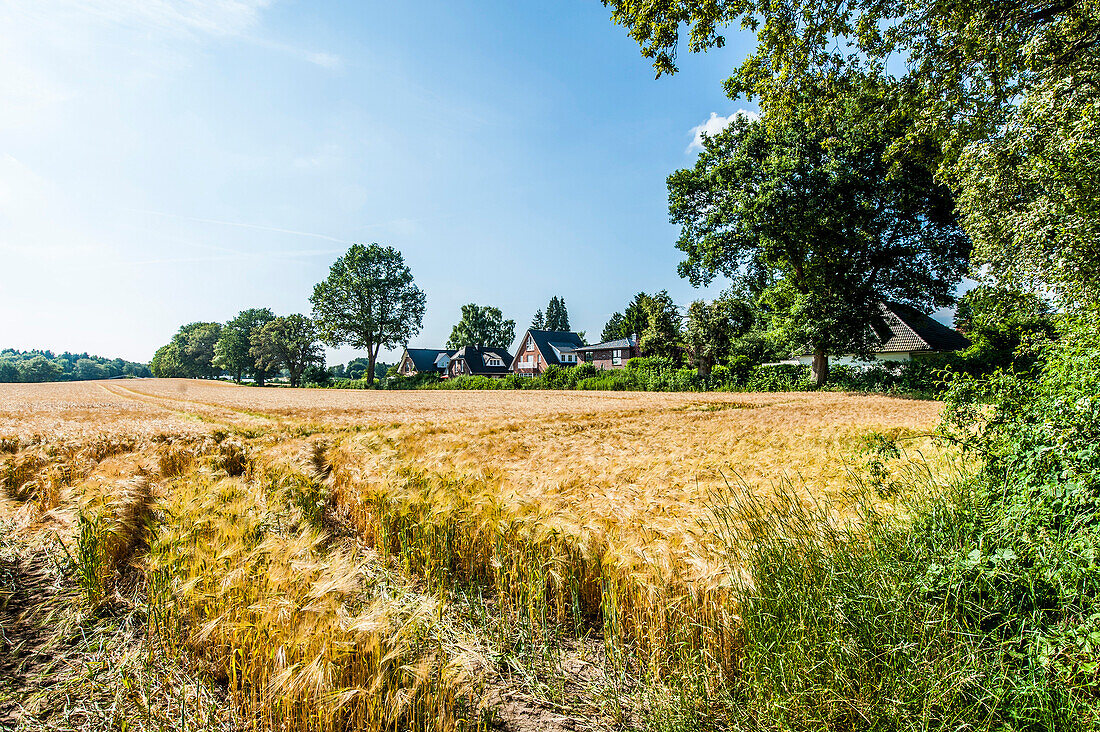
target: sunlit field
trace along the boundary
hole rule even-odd
[[[858,521],[857,501],[865,501],[868,446],[886,440],[903,448],[875,473],[949,475],[953,458],[929,438],[941,409],[939,403],[840,393],[742,394],[449,391],[382,392],[262,389],[186,380],[130,380],[64,384],[0,385],[0,524],[5,636],[24,662],[8,662],[0,691],[0,726],[7,719],[68,729],[127,726],[131,729],[225,728],[300,730],[509,727],[520,729],[637,725],[636,697],[645,680],[706,668],[716,682],[738,666],[738,592],[753,583],[737,557],[750,523],[743,510],[806,504],[841,521]]]

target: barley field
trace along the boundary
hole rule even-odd
[[[842,393],[716,394],[459,391],[372,392],[257,388],[188,380],[129,380],[0,386],[0,649],[0,725],[20,729],[614,729],[644,726],[644,692],[655,682],[690,673],[718,685],[739,669],[738,596],[754,583],[738,557],[753,535],[745,507],[781,511],[806,503],[841,522],[859,521],[858,502],[867,500],[869,460],[876,487],[917,471],[932,483],[951,474],[957,458],[931,438],[941,407],[938,403]],[[900,447],[883,458],[867,448],[885,440]],[[870,497],[890,512],[889,490]]]

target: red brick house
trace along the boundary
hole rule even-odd
[[[598,369],[607,370],[625,368],[629,359],[640,355],[637,336],[632,334],[629,338],[623,338],[592,345],[583,346],[576,351],[584,362],[590,363]]]
[[[447,373],[449,377],[476,375],[495,377],[503,377],[509,373],[509,367],[512,361],[512,356],[505,350],[500,348],[476,346],[464,346],[451,355]]]
[[[549,365],[568,366],[576,365],[579,361],[577,350],[583,346],[583,341],[578,333],[572,332],[529,329],[522,338],[516,355],[510,365],[511,372],[525,376],[533,376],[543,373]]]

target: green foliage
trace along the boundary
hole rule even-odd
[[[1095,30],[1100,11],[1095,2],[1049,2],[1045,0],[979,0],[961,5],[953,0],[904,0],[897,2],[866,0],[820,3],[809,0],[602,0],[613,9],[612,20],[626,27],[660,74],[673,72],[682,27],[689,28],[688,51],[697,52],[724,45],[723,27],[740,25],[757,33],[757,51],[745,59],[725,85],[730,96],[760,97],[765,103],[779,103],[824,76],[889,76],[903,92],[907,111],[917,114],[918,123],[954,150],[997,129],[1013,114],[1020,95],[1041,80],[1081,78],[1095,67]],[[892,58],[906,58],[906,64],[887,65]]]
[[[639,390],[638,382],[633,373],[623,370],[604,371],[597,376],[582,379],[577,382],[575,389],[589,391],[634,391]]]
[[[955,319],[957,325],[970,339],[973,344],[960,355],[969,374],[988,374],[997,369],[1009,369],[1017,371],[1030,371],[1037,366],[1037,346],[1052,341],[1056,336],[1055,320],[1050,303],[1034,294],[988,284],[982,284],[961,297]]]
[[[732,352],[734,343],[748,332],[754,321],[754,310],[750,303],[725,295],[709,303],[701,300],[694,302],[689,306],[684,338],[685,345],[701,374],[707,375],[715,364],[726,360]]]
[[[606,342],[622,338],[623,326],[624,316],[619,312],[614,312],[602,329],[601,336],[601,342]]]
[[[64,352],[59,354],[49,351],[0,349],[0,383],[85,380],[110,378],[123,376],[148,377],[152,375],[148,365],[123,360],[119,358],[111,359],[89,354]]]
[[[86,515],[82,510],[78,515],[75,557],[70,556],[78,585],[81,589],[85,600],[91,607],[96,607],[103,601],[105,593],[106,556],[101,518],[94,515]]]
[[[546,309],[545,316],[545,325],[544,330],[553,331],[571,331],[568,313],[564,299],[553,295]]]
[[[221,373],[221,367],[215,364],[216,353],[215,347],[220,338],[222,327],[220,323],[202,322],[195,322],[180,327],[170,342],[157,351],[151,363],[152,374],[160,378],[213,378]]]
[[[279,316],[254,331],[251,354],[259,368],[270,370],[282,368],[287,370],[292,388],[300,385],[302,375],[309,366],[316,365],[323,369],[324,363],[324,354],[318,341],[318,331],[312,320],[302,314],[294,314],[287,316]]]
[[[440,381],[428,388],[451,390],[498,390],[514,388],[510,383],[506,383],[505,379],[478,375],[465,375]]]
[[[543,310],[539,309],[533,317],[530,327],[532,329],[541,330],[545,329],[545,321],[546,321]]]
[[[638,336],[641,353],[647,356],[662,356],[672,358],[680,358],[679,346],[681,339],[679,310],[666,291],[662,290],[658,293],[651,295],[641,292],[635,296],[623,314],[615,313],[604,328],[602,335],[604,341],[608,341]]]
[[[446,346],[450,349],[458,349],[466,345],[508,348],[515,339],[515,331],[516,325],[514,320],[504,320],[500,309],[492,306],[479,306],[473,303],[461,306],[462,318],[453,328]]]
[[[438,383],[442,380],[439,374],[432,372],[418,373],[410,377],[398,376],[385,379],[384,384],[384,388],[388,390],[402,390],[424,388]]]
[[[303,371],[302,378],[304,384],[324,387],[329,385],[333,380],[333,374],[321,363],[316,363],[309,366]]]
[[[784,391],[796,391],[805,390],[811,387],[809,368],[805,366],[780,364],[778,365],[762,365],[750,371],[742,389],[748,391],[763,391],[767,392]]]
[[[21,371],[19,367],[20,360],[8,356],[0,357],[0,383],[13,383],[21,380]]]
[[[156,351],[150,365],[152,375],[158,378],[169,378],[177,376],[182,376],[183,372],[182,360],[180,348],[177,343],[172,342],[163,346]]]
[[[699,51],[723,45],[722,26],[741,24],[757,33],[757,48],[725,82],[728,95],[758,97],[766,115],[787,115],[824,79],[884,83],[892,90],[895,111],[867,109],[867,115],[884,121],[899,114],[912,121],[895,136],[891,153],[925,155],[931,168],[955,188],[963,223],[975,244],[978,261],[992,263],[998,276],[1013,286],[1052,286],[1066,301],[1095,302],[1100,289],[1100,248],[1096,247],[1100,172],[1100,112],[1095,93],[1100,65],[1096,28],[1100,26],[1100,5],[1093,0],[1060,3],[1046,0],[982,0],[965,4],[950,0],[845,0],[836,4],[803,0],[604,0],[662,74],[673,72],[682,27],[690,29],[689,51]]]
[[[262,386],[266,378],[271,375],[268,371],[258,366],[251,352],[255,344],[254,332],[274,319],[274,313],[268,308],[255,308],[242,311],[234,318],[225,324],[215,345],[214,364],[234,376],[234,380],[239,383],[245,374],[251,374],[258,384]]]
[[[412,275],[399,250],[377,244],[368,245],[354,244],[345,255],[334,262],[326,279],[315,286],[311,299],[314,309],[314,318],[322,341],[331,346],[349,345],[368,352],[367,380],[375,379],[374,367],[380,347],[393,348],[409,341],[422,328],[426,295],[414,284]]]
[[[363,358],[357,358],[352,360],[347,364],[346,371],[346,377],[353,380],[363,378],[370,366],[369,359]]]
[[[678,171],[668,178],[672,222],[682,225],[678,246],[686,255],[679,272],[698,286],[721,273],[743,287],[769,311],[773,335],[787,347],[823,355],[829,353],[869,354],[878,341],[873,326],[881,300],[904,302],[924,311],[953,304],[953,290],[967,267],[969,241],[955,223],[949,190],[935,182],[923,158],[889,156],[890,144],[906,131],[908,122],[885,91],[834,82],[793,108],[765,115],[762,120],[736,119],[725,131],[707,140],[694,168]]]
[[[1007,124],[982,143],[965,147],[955,170],[962,191],[959,204],[968,230],[974,238],[979,260],[990,263],[1001,279],[1027,289],[1052,285],[1064,300],[1100,304],[1100,166],[1100,107],[1095,90],[1100,83],[1100,48],[1095,41],[1079,54],[1086,63],[1072,75],[1063,76],[1056,71],[1040,76],[1011,115]],[[1095,3],[1078,3],[1079,7],[1092,5],[1093,37],[1100,18],[1100,7]]]

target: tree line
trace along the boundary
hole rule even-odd
[[[195,322],[182,326],[167,344],[157,350],[149,367],[156,377],[215,378],[227,373],[238,383],[247,377],[262,385],[275,374],[285,373],[293,387],[305,382],[324,383],[330,378],[365,378],[369,385],[391,367],[377,362],[380,349],[391,349],[407,344],[422,328],[426,300],[398,249],[375,244],[355,244],[331,265],[327,278],[315,286],[311,298],[312,314],[277,315],[268,308],[245,309],[227,323]],[[469,304],[462,307],[461,318],[452,330],[447,347],[456,349],[466,345],[509,347],[515,338],[515,320],[505,320],[499,308]],[[543,316],[541,309],[535,319],[546,329],[568,329],[569,319],[565,300],[554,295]],[[322,345],[333,347],[348,346],[365,351],[367,356],[327,370]]]
[[[118,358],[112,359],[89,354],[64,352],[60,354],[47,350],[26,350],[5,349],[0,352],[0,383],[34,383],[60,381],[92,380],[122,377],[147,377],[152,375],[147,365]]]

